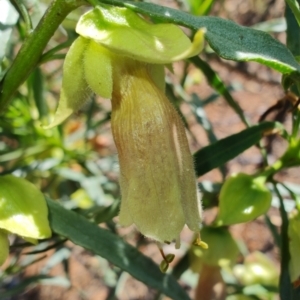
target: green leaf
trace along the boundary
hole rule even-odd
[[[300,236],[299,232],[300,224],[300,217],[299,212],[295,213],[290,217],[288,229],[289,245],[289,250],[291,258],[289,262],[289,267],[290,277],[292,282],[296,282],[298,279],[300,275],[300,259],[299,255],[300,241]]]
[[[0,288],[1,299],[8,299],[13,296],[18,295],[19,295],[28,287],[32,285],[35,285],[39,283],[43,280],[51,279],[53,277],[46,275],[37,275],[35,276],[30,277],[26,278],[23,278],[21,282],[18,284],[13,286],[9,289],[5,291],[4,291],[1,289]]]
[[[297,0],[286,0],[286,2],[292,11],[294,15],[296,20],[297,20],[299,27],[300,25],[300,13],[299,2],[298,4]]]
[[[4,229],[10,232],[21,236],[28,239],[40,239],[49,238],[51,235],[51,231],[48,222],[47,215],[48,213],[43,194],[31,183],[27,180],[10,175],[0,176],[0,228]]]
[[[203,72],[207,79],[209,83],[218,93],[224,97],[226,101],[238,115],[243,122],[244,124],[248,125],[248,121],[246,119],[242,110],[238,104],[233,98],[224,84],[218,75],[210,66],[210,65],[198,57],[194,57],[190,59],[190,61]]]
[[[259,216],[266,213],[270,207],[272,198],[272,194],[265,184],[266,180],[266,177],[262,176],[255,177],[244,173],[240,173],[236,174],[231,174],[231,176],[227,178],[222,187],[219,196],[219,210],[218,215],[214,223],[218,226],[224,226],[241,223],[252,221]]]
[[[206,113],[203,106],[203,103],[196,94],[192,94],[192,100],[190,103],[190,105],[197,121],[203,128],[205,131],[208,139],[210,143],[212,143],[217,142],[217,138],[213,130],[213,126],[212,125],[207,117]]]
[[[221,57],[225,59],[239,61],[255,61],[270,67],[284,74],[294,72],[300,73],[300,67],[290,51],[281,43],[273,38],[267,33],[238,25],[231,21],[211,16],[197,17],[181,11],[148,3],[139,3],[128,1],[104,0],[103,2],[128,7],[136,12],[148,15],[161,21],[169,22],[188,27],[194,30],[205,27],[207,31],[206,38],[212,49]]]
[[[293,291],[293,287],[291,283],[291,280],[289,272],[290,253],[289,250],[289,238],[288,233],[289,221],[287,213],[284,206],[284,201],[279,191],[276,183],[274,183],[274,187],[275,193],[279,199],[280,203],[280,213],[282,221],[281,230],[281,244],[280,248],[281,258],[281,269],[279,285],[280,289],[279,293],[281,299],[297,299],[292,297]]]
[[[291,9],[288,5],[286,5],[285,14],[286,21],[287,25],[286,36],[286,42],[287,46],[298,61],[299,61],[300,53],[300,29],[294,14],[293,13]],[[282,84],[285,90],[291,88],[291,89],[294,93],[299,94],[300,88],[299,80],[296,79],[298,78],[294,78],[294,74],[290,74],[292,75],[284,75],[283,77]],[[296,80],[296,86],[293,86],[293,84]]]
[[[175,266],[173,270],[172,269],[172,273],[174,277],[179,279],[184,272],[188,269],[190,264],[189,255],[190,254],[186,253]]]
[[[178,27],[172,24],[154,24],[150,23],[133,12],[129,9],[112,6],[107,6],[103,5],[97,6],[92,10],[83,15],[80,19],[76,27],[76,32],[87,39],[91,39],[113,52],[120,55],[124,55],[137,60],[156,64],[167,64],[171,62],[196,55],[203,49],[203,33],[196,35],[193,44],[189,39]]]
[[[285,16],[287,27],[286,32],[287,36],[286,40],[287,46],[295,57],[300,55],[300,29],[294,14],[288,5],[286,5]]]
[[[31,80],[33,95],[34,100],[39,113],[39,118],[42,119],[46,118],[48,115],[48,108],[45,100],[44,93],[44,80],[42,72],[40,68],[36,68],[36,69],[31,75]]]
[[[50,225],[55,232],[70,239],[74,243],[83,247],[108,260],[115,265],[131,274],[134,277],[151,287],[155,288],[171,298],[180,300],[189,299],[188,295],[185,292],[171,275],[162,274],[156,264],[149,258],[140,253],[137,249],[126,243],[119,237],[109,231],[99,227],[95,224],[90,222],[80,215],[65,209],[57,203],[51,200],[47,199],[49,210]]]
[[[195,15],[207,15],[210,11],[212,7],[214,0],[187,0],[188,3],[190,7],[191,12]]]
[[[120,202],[118,201],[114,201],[110,206],[104,207],[100,207],[100,208],[97,212],[94,217],[94,219],[97,224],[109,221],[114,217],[117,216],[120,209]]]
[[[269,20],[254,24],[251,28],[267,32],[274,32],[278,33],[281,32],[285,32],[287,28],[286,19],[282,17],[278,18],[274,18]],[[289,46],[288,48],[290,49]]]
[[[199,98],[196,94],[192,94],[192,100],[190,103],[190,105],[197,121],[203,128],[204,129],[210,144],[217,142],[217,138],[215,134],[214,135],[213,127],[206,115],[205,110],[203,106],[204,103]],[[224,179],[226,175],[226,169],[223,165],[219,168],[222,175]]]
[[[272,234],[273,239],[277,247],[280,247],[281,241],[280,236],[278,232],[277,228],[271,221],[270,217],[267,215],[265,215],[264,218],[265,218],[265,222],[268,227],[268,230],[269,228],[271,234]]]
[[[239,133],[230,136],[226,138],[220,140],[208,146],[203,148],[195,153],[194,155],[196,174],[200,176],[210,171],[211,170],[224,164],[258,142],[261,138],[263,133],[270,130],[274,129],[278,126],[281,126],[277,123],[269,122],[265,122],[244,130]]]

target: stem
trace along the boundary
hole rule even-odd
[[[40,21],[37,27],[25,41],[10,68],[7,72],[0,85],[0,114],[3,114],[10,102],[13,95],[21,84],[26,80],[29,75],[36,66],[48,42],[60,24],[71,11],[80,6],[87,3],[82,0],[53,0],[53,1]]]
[[[278,159],[280,160],[274,161],[276,162],[272,165],[268,167],[264,170],[263,171],[258,173],[259,177],[261,177],[268,178],[272,176],[278,172],[285,167],[286,167],[282,161],[282,160]]]
[[[284,203],[283,199],[277,187],[277,183],[273,181],[274,190],[280,202],[280,212],[282,220],[281,233],[281,244],[280,248],[281,252],[281,269],[279,287],[279,293],[282,299],[297,299],[292,297],[293,291],[288,268],[290,259],[289,242],[288,230],[289,222],[287,214],[285,210]]]
[[[70,47],[71,45],[74,41],[74,39],[68,39],[67,41],[53,48],[42,55],[39,60],[38,65],[40,65],[48,61],[52,60],[52,57],[60,54],[57,54],[55,53],[63,49]]]
[[[12,0],[12,2],[15,7],[16,8],[23,19],[26,25],[26,30],[28,35],[31,32],[32,28],[32,22],[27,10],[25,6],[21,0]]]
[[[300,123],[300,114],[298,106],[299,106],[298,104],[297,107],[294,109],[297,111],[293,112],[293,123],[292,136],[296,139],[299,133]]]

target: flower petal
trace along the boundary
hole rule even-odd
[[[122,197],[120,216],[120,223],[127,226],[134,223],[142,234],[161,242],[177,239],[185,223],[194,228],[197,223],[195,231],[199,231],[199,226],[201,218],[199,211],[193,212],[191,216],[186,214],[184,210],[191,212],[188,207],[195,208],[199,207],[197,196],[192,157],[190,153],[183,125],[179,116],[169,101],[158,87],[154,83],[144,64],[133,60],[120,58],[114,67],[114,88],[112,100],[112,127],[114,139],[118,150],[120,165],[120,181]]]
[[[79,21],[76,28],[77,33],[85,37],[93,40],[109,49],[117,54],[124,55],[140,61],[157,64],[166,64],[178,60],[196,55],[203,49],[203,36],[204,30],[200,30],[196,35],[194,42],[192,43],[179,27],[173,24],[151,24],[129,9],[119,7],[103,5],[96,7],[82,16]]]

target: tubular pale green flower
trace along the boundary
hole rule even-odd
[[[112,99],[112,132],[118,151],[120,166],[120,182],[122,197],[120,216],[120,224],[127,226],[134,223],[142,234],[161,242],[177,239],[185,223],[193,231],[198,232],[201,220],[201,206],[197,194],[192,157],[189,149],[184,127],[178,114],[164,94],[164,65],[180,59],[190,57],[200,52],[203,40],[203,30],[197,33],[192,43],[177,26],[170,24],[151,24],[126,8],[104,6],[98,7],[82,16],[76,29],[80,36],[72,45],[66,57],[61,97],[54,121],[50,126],[59,124],[86,101],[86,96],[93,91],[100,96]],[[73,76],[79,62],[83,63],[83,67]]]
[[[120,178],[122,197],[120,216],[120,224],[127,225],[134,223],[143,234],[161,242],[177,239],[185,223],[191,230],[198,232],[200,223],[199,204],[197,197],[197,193],[193,168],[193,161],[189,149],[182,122],[176,111],[160,89],[155,85],[144,63],[128,60],[119,61],[114,73],[114,87],[112,101],[112,127],[114,139],[118,150],[121,171]]]

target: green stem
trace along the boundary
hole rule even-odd
[[[277,187],[277,183],[273,181],[274,190],[280,202],[280,212],[282,221],[281,230],[281,244],[280,248],[281,252],[281,269],[279,287],[279,293],[282,299],[297,299],[292,297],[293,291],[289,273],[289,263],[290,259],[289,242],[288,230],[289,222],[287,213],[284,206],[284,202],[282,197]]]
[[[19,13],[23,19],[26,25],[26,30],[28,35],[31,32],[32,28],[32,22],[27,10],[24,4],[21,0],[12,0],[13,5],[16,7]]]
[[[267,179],[268,178],[272,176],[278,172],[285,167],[285,166],[282,160],[280,159],[276,161],[274,161],[276,162],[272,165],[266,168],[263,172],[259,172],[259,177],[263,177]]]
[[[43,17],[34,31],[28,37],[25,41],[10,68],[7,72],[0,85],[0,114],[2,114],[9,104],[13,95],[21,84],[25,81],[37,64],[48,42],[60,24],[71,11],[80,6],[86,4],[86,2],[82,0],[53,0]]]
[[[292,134],[293,138],[295,138],[296,139],[299,133],[300,125],[300,113],[298,107],[300,105],[297,105],[296,109],[294,110],[296,110],[293,114],[293,125]]]
[[[39,60],[38,65],[40,65],[48,61],[52,60],[52,58],[56,55],[58,55],[55,53],[63,49],[70,47],[74,40],[75,39],[68,39],[67,41],[53,48],[45,53],[40,57],[40,62]]]

